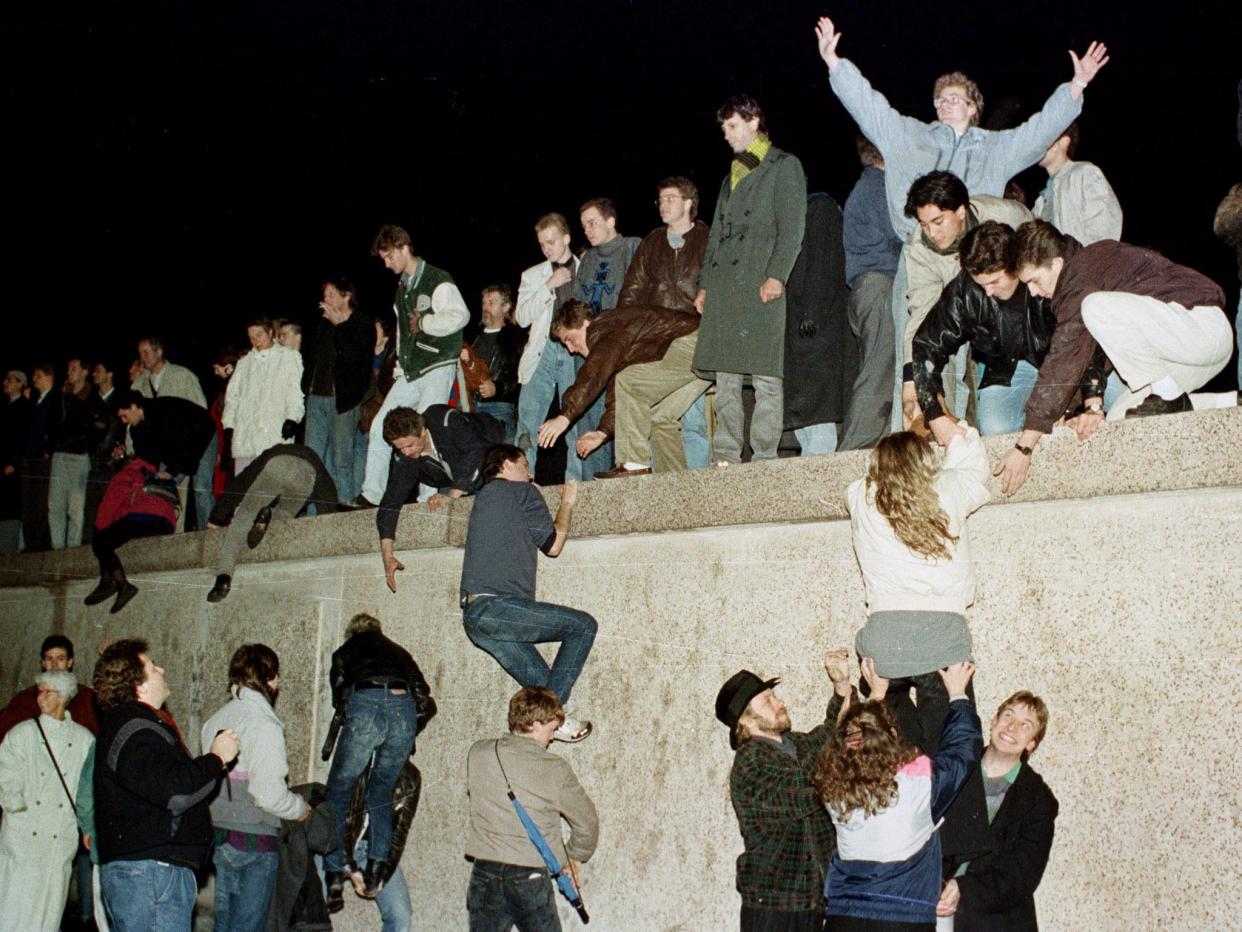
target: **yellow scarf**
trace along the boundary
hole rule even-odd
[[[730,190],[734,190],[741,181],[745,177],[758,166],[771,148],[770,138],[763,134],[759,134],[752,142],[744,152],[735,155],[731,167]]]

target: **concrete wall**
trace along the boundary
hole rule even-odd
[[[1050,733],[1032,761],[1062,802],[1057,837],[1037,901],[1047,929],[1236,928],[1242,868],[1235,854],[1242,793],[1235,775],[1242,722],[1242,635],[1237,624],[1242,591],[1242,482],[1235,452],[1242,443],[1242,412],[1227,411],[1117,425],[1083,446],[1061,433],[1038,452],[1025,502],[989,504],[971,519],[980,593],[970,617],[979,668],[976,686],[984,718],[1013,688],[1035,689],[1052,707]],[[863,470],[861,453],[595,485],[582,491],[578,528],[594,536],[573,539],[560,559],[540,562],[540,597],[588,609],[600,621],[600,635],[571,703],[597,729],[582,745],[553,747],[568,758],[602,812],[601,849],[585,870],[585,895],[595,929],[716,930],[737,926],[733,865],[741,843],[726,793],[731,752],[711,709],[719,684],[740,666],[780,677],[796,729],[815,725],[830,691],[821,663],[824,650],[848,645],[864,619],[861,584],[839,502],[844,485]],[[236,575],[234,593],[220,606],[205,603],[217,533],[135,544],[122,554],[142,592],[119,617],[80,605],[93,582],[83,553],[0,562],[0,631],[10,646],[0,658],[0,690],[16,689],[36,670],[38,642],[53,630],[76,640],[84,678],[103,636],[145,636],[168,671],[172,709],[192,741],[203,719],[223,702],[227,657],[244,640],[263,640],[282,657],[282,701],[293,776],[327,776],[316,755],[330,712],[325,670],[348,616],[373,611],[419,661],[441,706],[415,758],[426,777],[423,800],[403,863],[421,929],[466,929],[464,753],[472,740],[501,733],[513,683],[463,636],[455,598],[467,501],[443,515],[410,507],[402,518],[399,593],[386,591],[368,514],[354,514],[279,525]],[[349,895],[341,929],[379,928],[376,908]]]

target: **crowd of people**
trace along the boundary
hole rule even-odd
[[[187,527],[227,527],[208,601],[228,598],[241,546],[258,547],[274,519],[374,507],[386,585],[397,590],[397,529],[403,505],[473,495],[460,587],[464,634],[522,687],[509,704],[509,734],[473,744],[466,758],[470,802],[468,911],[472,930],[559,928],[550,879],[574,893],[599,836],[596,810],[568,763],[547,748],[588,739],[594,726],[569,703],[597,635],[590,613],[536,599],[537,553],[556,558],[568,541],[579,482],[774,459],[791,430],[803,455],[870,448],[868,471],[845,494],[869,615],[854,644],[860,679],[851,685],[849,650],[830,653],[824,665],[835,691],[821,726],[795,733],[773,680],[742,669],[720,689],[715,710],[736,752],[729,787],[746,849],[736,867],[743,930],[980,928],[1036,928],[1034,896],[1051,848],[1057,800],[1028,762],[1049,725],[1045,700],[1019,689],[996,709],[985,748],[974,703],[972,642],[966,614],[975,597],[968,516],[988,500],[990,475],[1011,495],[1026,481],[1040,439],[1063,423],[1085,440],[1111,419],[1191,411],[1193,394],[1227,366],[1235,345],[1222,287],[1200,273],[1122,240],[1122,208],[1099,167],[1075,159],[1084,92],[1109,59],[1093,42],[1039,112],[1013,130],[981,130],[982,91],[961,71],[935,81],[932,124],[897,113],[838,49],[842,36],[826,17],[815,31],[832,90],[858,125],[861,174],[843,209],[808,189],[798,157],[774,146],[758,101],[730,98],[716,115],[732,158],[709,226],[698,218],[698,187],[680,175],[656,184],[660,226],[643,238],[621,236],[615,204],[601,196],[583,204],[578,218],[590,248],[575,255],[568,219],[548,212],[533,227],[544,262],[482,292],[481,326],[466,339],[471,313],[451,274],[426,260],[402,227],[381,227],[371,251],[398,280],[391,315],[365,316],[347,279],[326,279],[313,333],[294,321],[250,320],[247,353],[221,352],[213,368],[221,386],[210,406],[194,373],[167,360],[159,337],[142,337],[126,382],[109,363],[74,357],[62,372],[44,362],[5,377],[4,546],[34,550],[92,543],[101,579],[84,601],[120,610],[137,594],[116,553],[127,541]],[[16,722],[0,747],[0,891],[28,928],[46,928],[63,907],[74,853],[73,809],[99,876],[103,913],[117,929],[188,928],[199,867],[215,863],[217,929],[286,928],[296,912],[341,909],[346,884],[377,903],[386,928],[409,928],[411,901],[397,864],[422,788],[410,756],[436,705],[414,658],[366,614],[352,619],[329,675],[336,716],[323,757],[332,761],[326,788],[290,788],[277,700],[280,659],[261,643],[239,646],[229,667],[230,701],[202,727],[203,755],[193,759],[165,710],[168,688],[144,641],[110,643],[96,664],[93,695],[72,678],[73,644],[56,635],[43,644],[43,675],[4,712]],[[1242,195],[1236,186],[1217,210],[1216,233],[1242,251]],[[1006,188],[1013,175],[1039,162],[1049,181],[1030,210]],[[980,436],[1017,432],[1015,444],[991,464]],[[563,484],[555,516],[532,478]],[[563,441],[564,474],[546,463]],[[550,665],[534,645],[560,644]],[[27,854],[35,830],[53,839]]]

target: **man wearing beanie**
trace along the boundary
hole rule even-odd
[[[849,706],[851,695],[847,650],[828,652],[824,665],[835,690],[822,723],[809,732],[794,732],[784,702],[773,693],[779,678],[764,680],[748,670],[739,671],[723,685],[716,699],[716,717],[730,729],[730,742],[736,753],[730,776],[730,792],[745,847],[737,862],[737,888],[742,898],[740,932],[819,932],[825,917],[823,897],[825,870],[835,848],[835,831],[811,781],[820,752],[832,736],[840,714]]]

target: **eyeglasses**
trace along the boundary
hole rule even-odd
[[[934,98],[933,103],[935,109],[939,109],[943,105],[949,105],[954,106],[968,104],[971,102],[968,98],[955,94],[949,94]]]
[[[654,203],[658,207],[665,203],[672,204],[682,200],[689,199],[684,196],[679,194],[674,195],[660,195]]]

